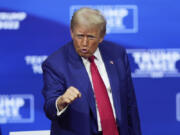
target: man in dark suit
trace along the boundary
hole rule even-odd
[[[103,41],[106,30],[106,21],[99,11],[88,8],[82,8],[77,11],[74,14],[71,21],[71,36],[73,41],[68,43],[52,54],[47,59],[42,65],[44,82],[43,94],[45,99],[44,109],[47,116],[52,122],[51,127],[51,135],[126,135],[141,135],[139,118],[134,90],[132,82],[130,69],[126,52],[124,48],[115,44]]]

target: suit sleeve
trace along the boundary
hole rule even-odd
[[[43,63],[42,67],[43,71],[43,78],[44,84],[42,92],[43,95],[45,100],[44,106],[44,110],[46,114],[46,116],[51,120],[59,118],[57,117],[56,100],[59,96],[63,94],[65,90],[65,85],[63,77],[64,76],[57,74],[50,65],[51,64]]]
[[[134,88],[131,75],[131,71],[128,58],[126,51],[124,51],[124,59],[126,71],[127,79],[128,95],[128,127],[129,135],[141,135],[140,121],[139,117],[137,104],[136,99]]]

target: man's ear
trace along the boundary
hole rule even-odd
[[[100,44],[104,39],[104,36],[102,36],[99,41]]]
[[[74,30],[70,29],[71,38],[73,39],[74,37],[73,31]]]

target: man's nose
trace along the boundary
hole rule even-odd
[[[87,46],[88,44],[88,38],[85,36],[83,39],[83,46]]]

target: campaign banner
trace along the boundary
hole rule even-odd
[[[30,123],[34,122],[34,96],[30,94],[22,95],[24,94],[19,95],[15,94],[13,94],[8,95],[0,95],[0,124],[15,123]]]

